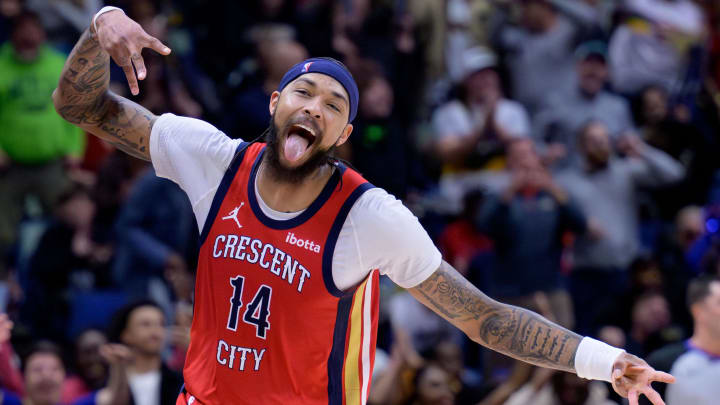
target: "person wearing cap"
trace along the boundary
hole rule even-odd
[[[138,93],[137,81],[147,77],[141,50],[148,47],[166,56],[171,51],[116,8],[101,9],[70,55],[53,98],[57,112],[67,120],[116,145],[133,156],[151,161],[159,175],[177,182],[189,196],[201,229],[191,340],[184,369],[185,385],[176,404],[366,404],[377,333],[379,272],[386,275],[480,344],[533,364],[574,372],[583,378],[612,380],[617,391],[635,403],[639,394],[647,395],[658,405],[663,402],[650,386],[651,381],[673,382],[672,376],[654,371],[644,361],[621,350],[561,328],[533,312],[494,301],[475,288],[444,261],[415,217],[396,199],[365,181],[358,173],[332,157],[332,151],[350,136],[358,106],[358,89],[350,73],[341,63],[329,58],[312,58],[295,65],[285,74],[270,101],[271,121],[263,142],[233,140],[204,121],[167,114],[157,117],[141,106],[108,91],[110,56],[124,69],[133,95]]]
[[[577,145],[577,132],[591,120],[603,122],[607,126],[612,138],[616,139],[633,131],[634,127],[629,104],[621,97],[604,90],[608,80],[607,49],[605,43],[598,41],[589,41],[580,45],[575,51],[577,84],[571,89],[548,94],[548,104],[533,120],[533,132],[540,142],[548,145],[547,151],[550,159],[557,167],[564,167],[577,162],[580,154]]]

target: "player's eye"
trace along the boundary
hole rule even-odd
[[[297,89],[296,92],[302,95],[306,95],[305,96],[309,95],[309,92],[307,90],[303,89]]]
[[[338,106],[334,104],[328,104],[329,107],[337,112],[340,112],[340,110]]]

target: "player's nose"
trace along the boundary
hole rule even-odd
[[[313,99],[308,101],[305,105],[303,109],[304,113],[316,119],[321,119],[321,110],[320,101],[317,97]]]

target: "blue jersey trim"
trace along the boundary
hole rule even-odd
[[[325,244],[322,261],[322,272],[325,285],[329,293],[337,297],[343,297],[353,292],[344,292],[335,285],[332,273],[332,264],[335,247],[341,230],[352,207],[364,192],[375,187],[370,183],[366,182],[358,186],[350,195],[343,204],[337,216],[334,221]]]
[[[242,164],[246,150],[250,143],[246,142],[241,142],[236,149],[236,154],[225,173],[215,194],[207,217],[199,239],[199,246],[203,245],[216,218],[218,212],[233,180],[239,168]]]
[[[343,170],[335,170],[318,197],[313,201],[309,207],[296,217],[285,220],[276,220],[265,215],[262,211],[257,200],[255,186],[255,180],[258,168],[265,151],[265,146],[258,155],[253,165],[249,178],[247,188],[249,205],[258,220],[264,225],[269,228],[277,230],[287,230],[302,225],[320,210],[324,204],[330,197],[338,184],[342,175]]]
[[[346,295],[339,300],[335,325],[333,335],[333,343],[328,362],[327,370],[328,374],[328,405],[343,405],[343,369],[347,334],[347,330],[353,299],[353,295]]]

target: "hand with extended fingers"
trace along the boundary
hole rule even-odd
[[[615,391],[620,395],[629,399],[630,405],[638,405],[639,394],[643,394],[655,405],[666,405],[659,394],[651,387],[651,383],[656,381],[666,383],[671,383],[675,382],[675,378],[670,374],[654,370],[643,360],[633,355],[624,352],[618,359],[613,366],[612,379],[612,385]]]
[[[167,55],[172,51],[159,40],[149,35],[139,24],[128,17],[121,10],[113,10],[104,13],[97,17],[94,26],[91,23],[90,30],[96,35],[100,45],[124,71],[133,95],[139,94],[138,80],[144,80],[147,73],[141,53],[143,48],[149,48],[163,55]]]

